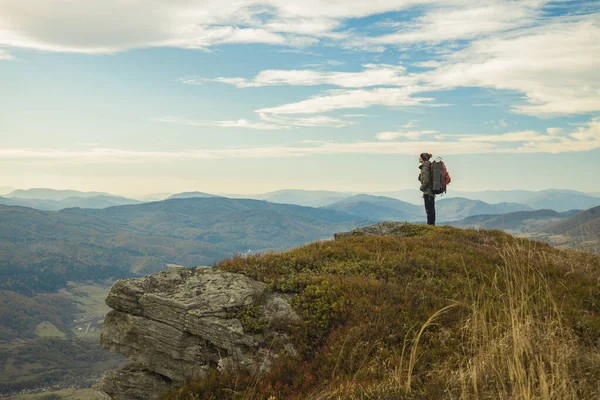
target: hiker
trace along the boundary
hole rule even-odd
[[[432,158],[432,154],[426,153],[422,153],[419,158],[420,168],[419,180],[421,183],[420,189],[423,194],[424,201],[427,217],[427,225],[435,225],[435,195],[433,191],[432,172],[430,159]]]

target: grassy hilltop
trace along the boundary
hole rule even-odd
[[[243,273],[269,284],[272,289],[292,294],[292,305],[303,318],[303,323],[288,333],[300,355],[294,359],[281,357],[269,373],[248,375],[237,370],[210,374],[207,378],[165,395],[165,399],[393,399],[492,398],[592,399],[600,396],[600,257],[584,252],[559,250],[546,244],[516,238],[498,231],[478,231],[416,225],[398,226],[392,236],[346,236],[333,241],[317,242],[285,253],[233,258],[220,263],[218,267],[224,270]],[[248,327],[261,329],[256,310],[248,310]]]

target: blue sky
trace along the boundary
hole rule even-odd
[[[131,195],[198,190],[209,192],[254,193],[287,188],[359,191],[380,191],[416,188],[417,154],[426,151],[445,159],[452,175],[455,190],[564,188],[600,192],[600,182],[594,171],[600,171],[600,5],[586,1],[549,2],[540,0],[475,2],[462,0],[298,1],[284,0],[242,1],[226,6],[217,1],[99,0],[5,0],[0,11],[0,186],[95,190]]]

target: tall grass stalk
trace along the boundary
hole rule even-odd
[[[474,297],[470,306],[470,314],[464,325],[464,346],[460,364],[448,383],[460,388],[460,399],[484,398],[539,399],[578,399],[576,381],[572,375],[577,345],[570,331],[564,328],[560,309],[553,299],[544,269],[548,261],[531,244],[528,249],[517,243],[500,249],[502,261],[495,276],[486,278],[487,282]]]

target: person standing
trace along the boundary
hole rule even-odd
[[[421,183],[420,189],[423,194],[424,201],[427,218],[427,225],[435,225],[435,221],[436,217],[435,212],[435,195],[433,192],[433,187],[431,165],[432,154],[426,153],[422,153],[419,158],[420,168],[419,180]]]

